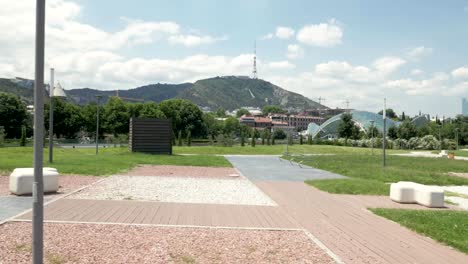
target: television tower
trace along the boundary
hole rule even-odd
[[[254,50],[253,65],[252,78],[254,79],[258,79],[257,73],[256,58],[256,40],[254,43]]]

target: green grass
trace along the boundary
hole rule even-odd
[[[396,222],[408,228],[426,236],[428,236],[438,241],[453,247],[463,252],[468,254],[468,212],[464,211],[453,211],[449,210],[445,211],[423,210],[386,209],[379,208],[369,209],[376,214]]]
[[[140,164],[169,165],[184,165],[201,166],[224,167],[229,167],[232,165],[223,157],[218,156],[202,155],[185,156],[177,155],[155,155],[140,153],[130,153],[127,148],[103,148],[99,150],[99,155],[95,156],[95,149],[76,149],[54,148],[54,164],[48,164],[48,153],[46,149],[44,152],[44,166],[49,166],[57,168],[62,173],[71,174],[94,175],[109,175],[126,171]],[[33,157],[33,149],[30,147],[16,147],[14,148],[0,148],[0,171],[9,172],[18,167],[32,167]]]
[[[307,181],[307,183],[325,191],[333,193],[352,194],[385,195],[389,194],[389,183],[400,181],[411,181],[423,184],[436,185],[468,185],[468,179],[459,177],[444,175],[448,172],[468,172],[468,162],[462,161],[443,159],[406,157],[387,155],[387,166],[383,169],[382,164],[381,150],[373,156],[366,152],[360,152],[340,154],[332,156],[305,156],[300,158],[304,164],[317,168],[336,173],[350,177],[350,179],[330,180],[323,180]]]
[[[242,147],[239,144],[231,147],[213,146],[194,146],[188,147],[184,146],[180,147],[174,147],[174,153],[179,154],[194,154],[217,155],[281,155],[285,153],[286,149],[286,145],[261,145],[257,144],[254,148],[249,145]],[[368,154],[372,153],[370,148],[343,147],[339,146],[319,145],[302,145],[296,144],[288,147],[290,153],[302,155],[305,154],[353,154],[355,153]],[[387,150],[391,153],[397,153],[406,152],[400,150]],[[375,150],[377,154],[379,150]]]

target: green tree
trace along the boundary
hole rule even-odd
[[[313,140],[312,135],[309,134],[307,137],[307,141],[308,145],[312,145],[313,144]]]
[[[276,139],[285,139],[287,136],[285,132],[283,131],[285,130],[279,129],[275,129],[273,133],[273,138]]]
[[[255,136],[256,132],[255,134],[256,129],[255,128],[253,132],[252,130],[251,141],[251,146],[254,147],[255,147],[256,143],[256,134]]]
[[[245,145],[245,134],[242,130],[241,132],[241,146],[244,147]]]
[[[179,131],[178,134],[178,146],[182,146],[182,131]]]
[[[238,118],[242,116],[243,115],[250,115],[250,112],[246,109],[243,108],[239,109],[236,113],[236,117],[238,117]]]
[[[275,145],[275,137],[272,137],[271,142],[272,145]]]
[[[348,113],[343,113],[341,117],[341,121],[338,126],[338,133],[339,137],[347,139],[351,138],[353,136],[354,130],[355,125],[352,119],[352,114]]]
[[[187,138],[186,143],[187,141],[187,146],[191,146],[191,133],[190,129],[187,133]]]
[[[240,124],[238,119],[234,117],[229,117],[224,120],[223,129],[223,134],[230,135],[230,134],[239,135],[240,133]]]
[[[414,124],[411,122],[407,120],[403,122],[402,122],[398,128],[397,131],[398,138],[409,140],[410,138],[418,136],[417,135],[417,130]]]
[[[386,109],[386,117],[393,119],[397,119],[398,118],[394,110],[390,108]],[[379,115],[383,115],[383,110],[382,110],[378,112]]]
[[[5,138],[20,138],[22,130],[22,126],[26,125],[28,115],[26,107],[21,101],[19,97],[12,94],[0,92],[0,125],[5,129]]]
[[[5,134],[4,130],[5,131],[3,127],[0,127],[0,146],[3,146],[5,138]]]
[[[390,126],[388,130],[387,135],[390,139],[397,139],[398,137],[398,128],[396,126],[392,125],[393,126]]]
[[[21,135],[20,142],[20,146],[26,146],[26,127],[23,125],[21,128]]]
[[[57,98],[52,98],[53,102],[53,112],[54,116],[53,120],[54,130],[54,134],[58,137],[75,138],[78,133],[85,125],[85,120],[83,116],[83,112],[81,107],[77,105],[67,102],[62,98]],[[44,123],[47,130],[49,130],[49,102],[45,106],[45,110],[44,114],[45,119]]]
[[[264,134],[265,129],[262,134],[261,132],[261,144],[264,145],[265,145],[265,132]]]
[[[172,146],[176,146],[176,137],[174,131],[172,131],[172,139],[171,137],[172,141],[171,139],[172,145]]]
[[[226,117],[226,110],[223,108],[218,108],[215,113],[216,113],[216,116],[220,118],[222,118]]]
[[[205,129],[207,136],[211,137],[212,141],[213,140],[221,133],[222,133],[224,122],[220,121],[215,118],[214,114],[210,113],[203,113],[202,117],[203,125]]]
[[[142,118],[149,118],[166,119],[166,115],[161,111],[156,103],[152,102],[148,102],[148,103],[139,104],[135,104],[141,106],[141,108],[136,116]],[[132,107],[135,108],[135,106]]]
[[[187,100],[181,99],[171,99],[163,101],[159,105],[159,109],[164,113],[166,117],[171,119],[173,124],[173,131],[183,131],[184,134],[191,130],[192,137],[197,138],[206,137],[206,129],[205,125],[203,121],[203,113],[198,107],[198,106]]]
[[[300,145],[303,145],[303,137],[301,133],[300,136],[299,141]]]
[[[262,112],[264,115],[268,115],[270,113],[286,113],[287,111],[283,109],[279,106],[273,105],[267,105],[262,108]]]
[[[112,96],[109,99],[104,107],[102,115],[103,119],[103,129],[108,133],[112,133],[115,137],[118,134],[127,134],[129,130],[129,126],[130,114],[127,105],[121,98]]]

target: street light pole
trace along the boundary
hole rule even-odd
[[[36,0],[35,55],[35,70],[34,93],[34,170],[33,195],[32,244],[32,260],[33,264],[43,264],[43,154],[44,132],[44,107],[43,103],[44,95],[44,61],[45,39],[45,0]]]
[[[383,165],[385,168],[386,164],[386,98],[384,98],[384,102],[383,117],[383,139],[382,143],[383,147]]]
[[[98,153],[98,145],[99,129],[99,107],[100,99],[103,97],[100,95],[96,95],[97,103],[97,114],[96,121],[97,119],[96,124],[96,156]]]
[[[370,121],[371,123],[371,137],[372,153],[372,157],[374,154],[374,147],[373,136],[374,122],[376,121],[372,120]]]
[[[49,163],[53,163],[53,114],[53,105],[54,85],[54,68],[50,68],[50,75],[49,94],[50,101],[49,118]]]

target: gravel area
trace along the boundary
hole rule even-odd
[[[448,175],[453,176],[461,177],[466,178],[468,179],[468,173],[461,173],[453,172],[449,172]]]
[[[59,189],[57,193],[49,193],[45,196],[55,196],[65,194],[80,188],[88,185],[102,178],[102,177],[89,176],[69,175],[59,175]],[[9,190],[9,176],[0,176],[0,196],[12,196],[16,197],[16,195],[12,195]]]
[[[312,243],[304,233],[300,231],[235,230],[231,229],[181,228],[110,225],[74,224],[58,224],[46,223],[44,231],[45,239],[45,257],[46,263],[333,263],[332,259],[322,250]],[[0,263],[31,263],[31,223],[21,222],[6,223],[0,226]]]
[[[70,196],[67,198],[82,199],[113,200],[131,200],[192,203],[231,204],[254,205],[276,205],[273,201],[252,183],[246,179],[237,179],[233,180],[227,179],[198,178],[178,177],[161,177],[139,176],[112,176],[88,188]]]
[[[136,167],[123,175],[136,176],[162,176],[193,177],[210,177],[221,178],[233,178],[240,177],[238,173],[234,168],[218,167],[210,167],[188,166],[182,166],[160,165],[142,165]]]

